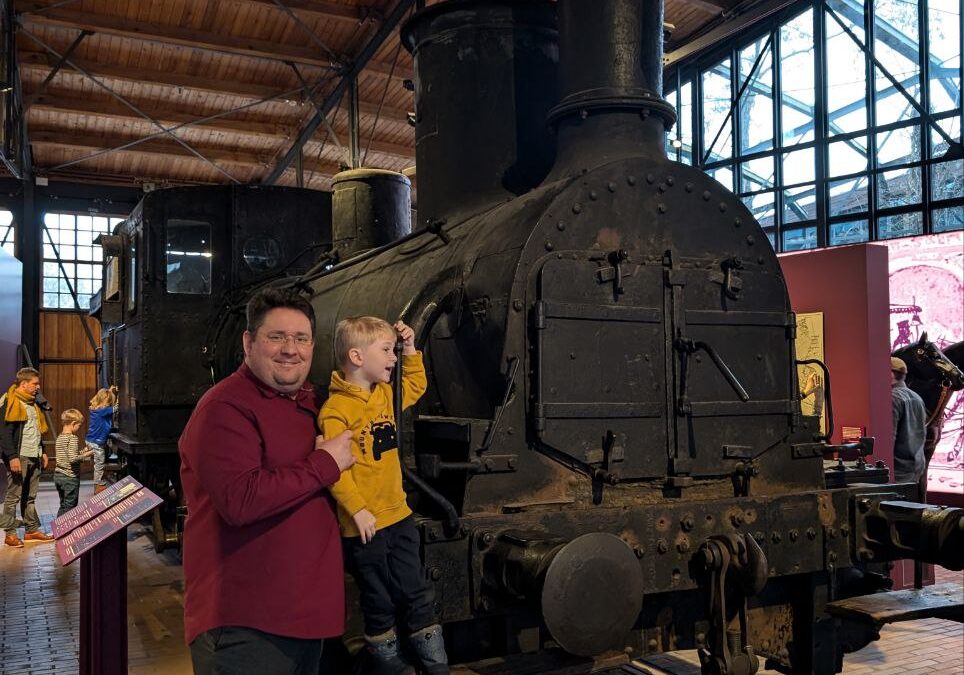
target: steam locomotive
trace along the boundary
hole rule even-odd
[[[875,626],[841,619],[833,601],[886,585],[867,565],[905,557],[962,568],[964,511],[916,504],[916,486],[888,484],[863,465],[828,487],[823,458],[830,447],[814,419],[801,416],[794,350],[795,321],[776,257],[761,229],[738,198],[698,170],[666,159],[663,140],[676,115],[661,97],[662,5],[657,0],[449,1],[420,10],[402,29],[416,66],[417,224],[411,230],[408,178],[387,171],[357,170],[336,176],[333,194],[272,187],[181,188],[149,194],[112,237],[105,237],[105,284],[99,304],[111,380],[120,384],[120,427],[112,440],[128,470],[171,500],[154,518],[158,548],[178,543],[177,437],[200,393],[239,364],[244,301],[264,283],[295,287],[309,297],[318,318],[311,381],[325,382],[334,366],[330,342],[338,319],[363,313],[406,320],[425,355],[430,391],[400,422],[400,445],[421,530],[426,573],[432,579],[453,662],[560,651],[591,660],[610,653],[642,654],[697,647],[705,673],[754,673],[761,661],[788,672],[837,673],[844,655],[877,637]]]

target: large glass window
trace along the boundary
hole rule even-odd
[[[0,209],[0,246],[12,256],[16,256],[15,247],[15,239],[16,229],[12,212],[4,209]]]
[[[124,218],[84,214],[47,212],[43,218],[43,233],[42,308],[47,309],[88,309],[91,296],[100,290],[102,281],[102,248],[92,241],[101,234],[107,234]]]
[[[962,229],[964,202],[964,162],[959,155],[962,123],[961,84],[962,37],[960,0],[813,0],[793,5],[755,29],[668,72],[667,82],[697,82],[700,95],[692,99],[692,117],[703,135],[693,162],[725,187],[736,191],[778,250],[794,250]],[[674,88],[670,100],[681,109],[684,97]],[[924,106],[933,118],[920,114]]]

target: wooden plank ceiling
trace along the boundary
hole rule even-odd
[[[315,111],[312,99],[320,103],[338,82],[339,70],[363,50],[397,0],[16,0],[19,23],[17,54],[35,175],[53,178],[123,184],[151,184],[260,183],[291,146]],[[364,166],[413,171],[415,137],[406,115],[414,108],[413,95],[404,82],[414,77],[411,56],[400,46],[397,29],[381,46],[358,77]],[[347,96],[342,103],[304,146],[304,182],[307,187],[329,189],[331,176],[347,163],[348,129]],[[666,21],[675,25],[670,45],[677,45],[731,8],[736,0],[666,0]],[[293,166],[276,183],[295,185]],[[49,78],[55,66],[69,50],[67,62]]]

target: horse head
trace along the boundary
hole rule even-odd
[[[933,343],[928,340],[926,330],[916,343],[903,348],[892,354],[904,361],[908,367],[907,384],[913,389],[917,389],[916,384],[924,385],[931,382],[955,391],[964,389],[964,372]]]

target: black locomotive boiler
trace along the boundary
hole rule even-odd
[[[776,256],[757,223],[737,197],[693,167],[669,162],[662,148],[675,112],[661,98],[662,8],[653,0],[450,2],[432,5],[407,22],[401,37],[415,58],[418,212],[416,230],[406,235],[407,180],[384,172],[358,171],[336,180],[331,230],[295,222],[282,231],[325,249],[309,269],[288,262],[248,279],[228,277],[199,315],[178,315],[184,333],[163,341],[163,350],[182,350],[202,388],[236,365],[243,301],[258,283],[292,285],[310,297],[318,318],[312,380],[324,383],[333,365],[330,340],[338,319],[362,313],[403,319],[415,329],[429,375],[429,393],[401,423],[401,446],[423,539],[423,555],[454,662],[560,650],[586,658],[619,651],[638,654],[699,647],[705,673],[753,673],[763,657],[771,666],[793,673],[839,672],[843,653],[862,647],[876,632],[833,615],[834,601],[885,582],[866,565],[909,557],[961,569],[964,511],[914,504],[916,486],[839,481],[829,489],[822,459],[828,447],[814,420],[801,416],[793,345],[795,322]],[[137,367],[165,352],[117,340],[110,357]],[[175,374],[168,359],[162,371],[137,383],[142,396]],[[224,265],[238,265],[240,245],[226,231]],[[144,406],[133,385],[122,405]],[[148,254],[159,264],[160,229]],[[179,431],[173,416],[163,423],[167,433]]]

